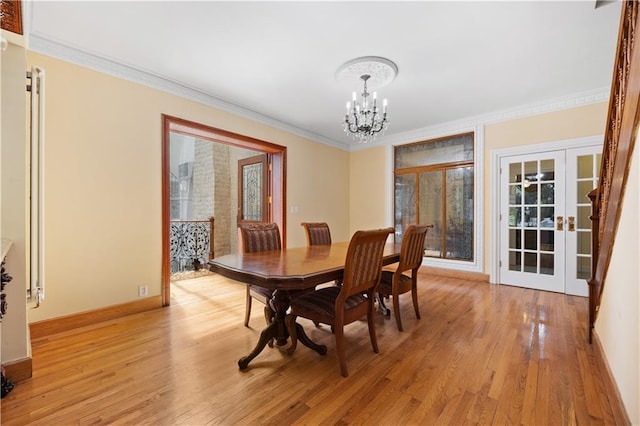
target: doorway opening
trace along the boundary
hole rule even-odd
[[[286,156],[286,147],[163,114],[162,187],[162,294],[163,307],[170,305],[172,276],[178,279],[206,274],[208,260],[238,251],[238,225],[246,220],[276,222],[282,231],[283,245],[286,240],[285,194]],[[252,161],[260,157],[260,162]]]

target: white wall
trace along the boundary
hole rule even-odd
[[[623,200],[623,207],[612,252],[611,260],[607,275],[599,312],[595,326],[595,330],[604,350],[606,358],[621,394],[623,401],[632,424],[636,425],[640,424],[640,317],[639,313],[640,299],[640,264],[639,260],[640,246],[640,234],[639,225],[640,201],[639,197],[640,187],[639,159],[640,141],[636,140],[632,158],[631,167]]]

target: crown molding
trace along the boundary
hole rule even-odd
[[[382,137],[378,139],[378,145],[397,145],[425,140],[462,132],[477,128],[482,125],[495,123],[573,108],[608,101],[610,96],[610,86],[574,94],[550,99],[513,108],[486,113],[457,120],[438,124],[410,131]],[[353,146],[351,151],[367,148],[365,146]]]
[[[199,89],[173,81],[165,77],[86,52],[49,39],[36,33],[31,33],[28,39],[28,45],[31,50],[120,78],[150,87],[264,124],[317,142],[351,152],[383,145],[391,146],[424,140],[477,128],[482,125],[515,119],[608,101],[610,94],[610,87],[605,87],[512,108],[490,112],[391,135],[379,137],[374,144],[353,144],[336,141],[216,97]]]
[[[66,61],[116,77],[140,84],[237,115],[247,119],[271,126],[305,138],[344,150],[349,150],[349,145],[345,143],[336,141],[246,108],[216,97],[199,89],[174,81],[162,76],[83,51],[49,39],[36,33],[31,33],[29,37],[29,49],[33,51]]]

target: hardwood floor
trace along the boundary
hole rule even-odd
[[[605,393],[605,381],[598,370],[594,347],[587,343],[587,299],[531,290],[449,278],[421,275],[419,283],[421,321],[415,318],[410,298],[400,300],[405,331],[399,333],[392,318],[377,315],[378,355],[372,352],[365,320],[346,326],[348,378],[341,377],[335,351],[335,342],[329,328],[303,323],[311,339],[328,345],[328,354],[323,357],[301,345],[291,357],[273,348],[266,348],[245,371],[238,371],[237,360],[252,349],[264,324],[260,304],[254,304],[250,329],[243,327],[245,286],[215,275],[172,284],[172,306],[34,340],[33,345],[33,378],[22,382],[2,401],[2,425],[47,424],[261,424],[517,424],[534,425],[581,424],[622,424],[624,417]]]

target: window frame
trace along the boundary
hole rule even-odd
[[[395,182],[399,170],[401,174],[415,173],[417,179],[419,179],[419,172],[442,170],[443,176],[447,175],[445,170],[465,166],[473,166],[473,184],[472,188],[473,202],[472,260],[465,260],[453,258],[424,256],[423,265],[427,266],[442,267],[457,270],[475,272],[483,272],[483,256],[482,247],[484,223],[483,218],[483,195],[482,191],[483,183],[483,168],[482,157],[484,125],[477,125],[472,128],[462,129],[445,134],[441,133],[432,137],[425,137],[419,141],[405,144],[392,145],[389,152],[390,178],[390,218],[394,227],[397,209],[395,197]],[[397,149],[415,145],[420,145],[460,137],[471,135],[473,142],[473,153],[472,160],[456,161],[449,163],[441,163],[424,166],[414,166],[396,170],[396,157]],[[419,204],[419,193],[416,193],[416,204]],[[419,209],[416,207],[416,217],[419,217]],[[447,238],[444,232],[442,238]],[[442,197],[446,197],[444,190]]]

